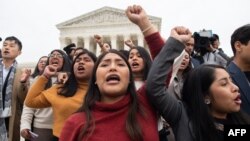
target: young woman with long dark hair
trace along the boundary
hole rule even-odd
[[[191,38],[191,33],[186,27],[176,27],[171,30],[171,35],[161,51],[154,61],[148,76],[146,88],[147,90],[147,94],[154,106],[168,122],[173,129],[176,141],[218,141],[223,140],[224,124],[250,124],[249,119],[242,115],[240,108],[241,101],[240,99],[239,88],[232,82],[231,78],[223,66],[215,65],[201,65],[189,74],[184,82],[182,93],[182,101],[178,100],[172,96],[166,87],[165,82],[167,75],[171,70],[171,67],[175,58],[183,51],[185,42]]]
[[[93,141],[99,140],[122,141],[158,141],[157,120],[156,114],[151,106],[144,92],[136,92],[131,68],[125,57],[118,51],[112,49],[100,55],[95,65],[84,102],[78,113],[75,114],[68,118],[66,122],[60,137],[60,141],[80,141],[84,140]]]

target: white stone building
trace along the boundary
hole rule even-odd
[[[98,56],[100,53],[100,48],[95,42],[93,38],[95,34],[101,35],[104,41],[110,43],[113,49],[124,49],[128,50],[129,48],[124,44],[124,40],[131,39],[135,45],[144,46],[142,47],[147,47],[144,41],[144,39],[140,29],[136,25],[129,21],[125,14],[125,10],[109,7],[106,6],[101,8],[66,21],[58,24],[56,26],[60,32],[60,43],[61,49],[67,45],[71,43],[75,43],[78,47],[82,47],[88,49],[94,53]],[[152,16],[148,16],[151,21],[158,29],[160,32],[161,26],[161,18]],[[25,68],[34,68],[37,62],[30,63],[24,63],[19,65]]]
[[[60,38],[59,36],[60,42],[61,48],[62,48],[71,43],[75,43],[78,47],[82,47],[87,49],[91,51],[97,55],[100,53],[100,49],[95,42],[93,38],[95,34],[101,35],[104,41],[110,43],[113,49],[129,49],[125,46],[124,41],[128,39],[131,39],[135,45],[146,46],[143,36],[140,30],[136,25],[129,21],[125,14],[125,10],[123,10],[105,6],[105,7],[96,10],[82,15],[78,17],[69,20],[56,25],[56,26],[60,31]],[[161,18],[152,16],[149,16],[149,18],[154,25],[160,30],[161,26]]]

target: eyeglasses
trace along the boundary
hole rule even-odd
[[[61,54],[49,54],[48,56],[52,58],[57,58],[55,57],[62,58],[63,58],[63,55]]]

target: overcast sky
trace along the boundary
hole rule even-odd
[[[90,12],[103,7],[104,6],[108,6],[125,10],[129,5],[138,4],[142,6],[146,11],[150,15],[162,18],[161,34],[166,38],[168,37],[171,28],[178,25],[186,26],[193,32],[203,29],[211,29],[213,33],[217,33],[220,37],[221,42],[221,46],[226,53],[231,56],[232,54],[230,43],[230,36],[235,29],[245,24],[250,23],[250,17],[249,12],[250,0],[0,0],[0,37],[3,39],[12,35],[17,37],[22,41],[23,45],[22,54],[17,59],[19,63],[28,62],[37,62],[40,56],[47,55],[52,49],[60,48],[59,39],[59,31],[55,26],[60,23],[81,15],[85,13]],[[2,41],[0,44],[2,48]]]

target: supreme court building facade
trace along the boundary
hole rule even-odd
[[[134,44],[140,46],[147,47],[142,34],[138,26],[129,21],[125,14],[125,11],[120,9],[105,6],[105,7],[96,10],[66,21],[58,24],[56,26],[60,32],[60,37],[59,37],[61,49],[67,45],[71,43],[75,43],[77,47],[82,47],[87,49],[98,55],[100,54],[100,48],[94,40],[93,36],[96,34],[101,35],[104,41],[110,43],[113,49],[117,49],[118,50],[123,49],[127,50],[129,49],[124,43],[125,40],[130,39],[132,40]],[[149,16],[150,21],[157,27],[160,32],[161,24],[161,18],[152,16]]]

